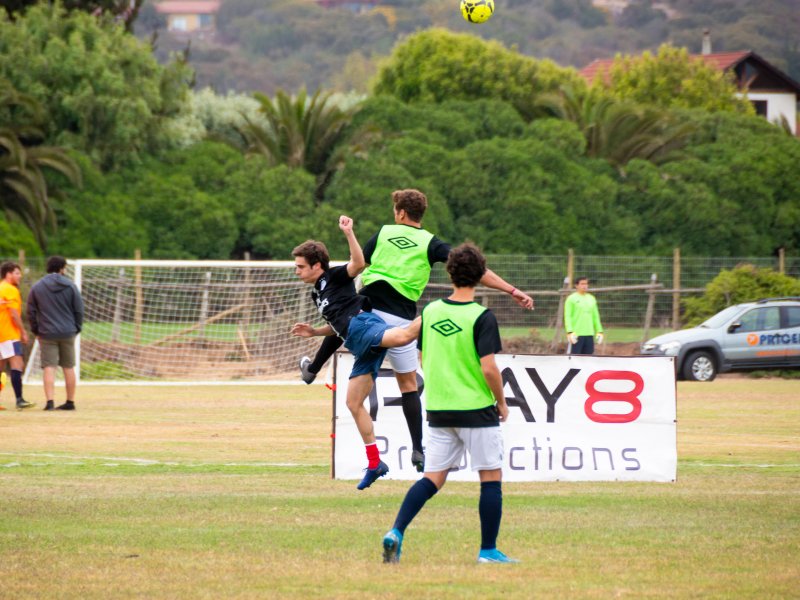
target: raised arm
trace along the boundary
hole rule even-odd
[[[528,295],[507,282],[491,270],[487,269],[483,277],[481,278],[480,283],[485,286],[494,289],[510,294],[516,303],[521,307],[525,309],[532,310],[534,305],[533,299]]]
[[[350,277],[354,278],[362,272],[366,266],[364,255],[361,247],[356,238],[353,228],[353,220],[345,215],[341,215],[339,219],[339,226],[347,239],[350,253],[350,260],[347,264],[347,272]]]

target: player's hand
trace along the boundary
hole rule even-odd
[[[307,323],[296,323],[291,330],[291,335],[299,337],[312,337],[315,335],[314,331],[314,327]]]
[[[353,232],[353,219],[342,214],[339,218],[339,226],[342,231],[346,234]]]
[[[512,294],[512,297],[517,304],[524,309],[533,310],[534,306],[534,302],[532,298],[527,294],[518,289],[515,289]]]
[[[507,404],[504,402],[496,404],[496,409],[498,413],[499,421],[504,422],[508,419],[509,412]]]
[[[29,337],[26,331],[23,329],[21,332],[21,342],[26,345],[29,341]]]
[[[576,334],[572,333],[568,333],[567,336],[568,339],[570,344],[573,345],[577,344],[578,340],[578,336]]]
[[[604,335],[602,332],[598,332],[596,336],[596,342],[598,345],[602,345],[604,340]]]

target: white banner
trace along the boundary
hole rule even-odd
[[[676,386],[673,357],[616,357],[502,355],[497,358],[510,411],[508,421],[502,424],[505,451],[503,477],[507,481],[675,481],[677,466],[676,431]],[[411,443],[401,404],[399,389],[391,369],[382,369],[365,406],[373,418],[381,458],[390,468],[387,479],[416,480],[420,476],[410,463]],[[364,446],[346,403],[346,388],[354,357],[348,353],[337,353],[334,372],[334,476],[338,479],[361,479],[366,463]],[[478,481],[478,475],[470,469],[468,456],[459,468],[447,477],[451,480]],[[418,373],[424,401],[424,376]],[[428,435],[426,422],[423,443]]]

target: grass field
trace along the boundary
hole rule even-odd
[[[365,492],[356,492],[354,482],[330,480],[330,397],[323,387],[82,387],[76,413],[0,411],[0,598],[554,598],[800,598],[800,381],[723,378],[709,384],[678,384],[679,478],[675,484],[551,483],[507,484],[499,547],[523,562],[518,565],[476,565],[479,536],[476,484],[452,482],[430,502],[407,531],[401,565],[382,565],[379,539],[390,526],[409,483],[383,480]],[[26,397],[42,404],[41,390],[30,385]],[[1,401],[8,408],[11,396],[4,390]]]

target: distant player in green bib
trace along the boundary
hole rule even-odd
[[[486,260],[473,244],[463,244],[450,252],[446,267],[454,288],[449,298],[432,302],[422,310],[422,325],[417,343],[421,351],[425,385],[426,408],[430,431],[427,447],[424,476],[409,489],[398,513],[393,528],[383,537],[383,560],[388,563],[399,562],[406,528],[424,506],[445,484],[449,470],[460,465],[466,451],[469,455],[472,469],[478,472],[480,480],[479,514],[481,526],[481,543],[477,562],[516,563],[496,548],[502,514],[502,488],[503,440],[499,424],[509,417],[501,377],[494,355],[502,350],[497,321],[492,311],[475,302],[475,288],[486,272]]]
[[[569,296],[565,303],[564,322],[569,344],[568,353],[575,355],[590,355],[594,353],[594,343],[596,338],[598,345],[602,343],[604,335],[596,299],[592,294],[588,293],[589,282],[587,277],[579,277],[576,281],[576,291]]]

